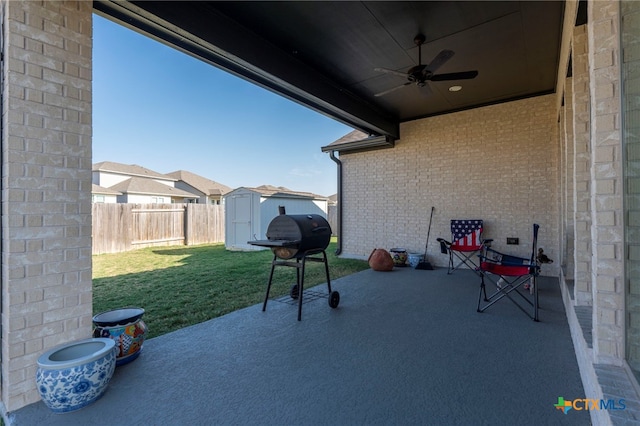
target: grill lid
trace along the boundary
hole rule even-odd
[[[325,250],[329,243],[331,235],[331,229],[329,224],[325,218],[317,214],[297,215],[291,215],[281,214],[273,219],[270,223],[266,232],[267,240],[248,241],[249,244],[271,248],[276,256],[286,259],[294,257],[303,257],[304,255],[316,253]]]

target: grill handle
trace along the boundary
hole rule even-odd
[[[312,232],[323,232],[328,230],[328,227],[319,227],[312,229],[311,233]]]

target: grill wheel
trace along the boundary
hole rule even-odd
[[[339,292],[335,291],[332,291],[329,296],[328,301],[330,307],[333,308],[337,308],[339,304],[340,298]]]

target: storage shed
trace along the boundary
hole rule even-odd
[[[224,196],[225,210],[225,247],[230,250],[258,250],[263,249],[246,243],[251,240],[266,239],[266,232],[269,224],[279,213],[279,206],[284,206],[287,214],[318,214],[327,219],[328,198],[314,193],[293,191],[284,187],[276,187],[269,185],[263,185],[256,188],[242,187],[235,189]]]

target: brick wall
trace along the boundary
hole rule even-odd
[[[43,351],[63,342],[90,337],[92,306],[91,260],[91,63],[92,3],[83,1],[51,1],[33,2],[3,1],[4,47],[2,126],[2,348],[2,403],[8,412],[40,399],[35,386],[36,361]]]
[[[620,113],[620,61],[619,2],[588,2],[589,22],[588,31],[590,79],[592,156],[591,160],[592,188],[591,206],[592,216],[591,232],[593,244],[592,280],[593,285],[593,344],[595,361],[620,365],[624,358],[624,340],[625,326],[624,303],[623,190]]]
[[[627,225],[627,274],[626,281],[628,290],[626,305],[628,311],[627,348],[627,358],[629,363],[635,371],[640,371],[640,71],[640,14],[640,2],[632,1],[621,1],[623,45],[625,53],[622,65],[622,73],[625,84],[623,91],[624,98],[623,103],[625,109],[624,122],[624,146],[626,150],[626,170],[625,174],[627,179],[625,206],[628,212]]]
[[[575,207],[574,200],[575,196],[574,189],[574,167],[575,157],[574,153],[573,94],[573,78],[568,78],[565,87],[565,101],[562,109],[561,124],[562,133],[561,134],[562,159],[563,163],[561,169],[562,185],[562,229],[561,234],[563,237],[561,241],[562,245],[561,263],[566,279],[574,279],[574,251],[575,247],[574,242],[575,235],[574,226],[574,211]]]
[[[574,276],[575,282],[574,293],[576,305],[592,305],[592,294],[591,267],[592,263],[591,224],[591,163],[589,74],[587,25],[583,25],[574,28],[573,38],[572,61],[573,106],[574,114],[573,120],[574,148],[574,169],[573,173],[574,185],[574,229],[575,233],[574,252]]]
[[[403,247],[412,252],[424,252],[431,205],[435,208],[429,244],[429,260],[437,266],[445,266],[448,258],[440,253],[436,237],[450,237],[449,220],[456,218],[480,218],[485,220],[485,236],[495,238],[494,247],[516,254],[529,255],[533,222],[541,224],[539,244],[552,259],[558,259],[559,243],[558,159],[560,155],[557,136],[554,94],[409,122],[401,125],[401,138],[392,149],[340,155],[344,165],[344,215],[343,226],[345,255],[367,257],[374,247]],[[543,266],[543,275],[557,275],[557,264]],[[506,246],[506,237],[519,237],[519,246]]]

